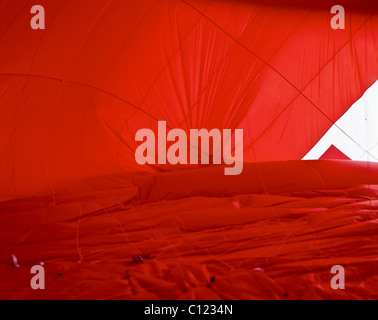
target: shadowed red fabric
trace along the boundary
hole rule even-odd
[[[45,299],[365,299],[378,299],[377,253],[378,165],[345,161],[305,161],[252,164],[238,177],[223,177],[221,168],[211,168],[194,171],[159,174],[137,179],[132,183],[121,176],[113,177],[114,185],[90,194],[63,198],[56,202],[48,198],[21,199],[2,203],[0,219],[1,236],[0,269],[2,280],[0,298]],[[45,263],[48,290],[38,293],[23,284],[30,281],[30,267],[41,262]],[[347,269],[347,291],[335,291],[330,288],[331,268],[339,263]],[[11,253],[18,257],[19,269],[12,264]],[[216,178],[217,184],[210,183]]]
[[[46,30],[32,30],[30,9],[35,3],[30,0],[1,0],[0,8],[0,298],[51,299],[109,298],[122,299],[378,299],[377,246],[378,164],[349,161],[300,161],[335,123],[378,80],[378,2],[345,1],[346,30],[334,30],[330,27],[332,2],[304,1],[172,0],[115,1],[109,0],[39,0],[46,12]],[[137,165],[135,133],[143,127],[157,131],[158,121],[166,121],[168,128],[181,128],[188,134],[190,129],[244,129],[244,172],[239,176],[225,177],[222,167],[191,166]],[[41,262],[47,267],[46,291],[33,291],[30,287],[30,267]],[[330,270],[335,264],[347,268],[347,291],[333,291],[330,286]]]

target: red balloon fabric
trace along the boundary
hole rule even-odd
[[[377,299],[377,256],[378,165],[348,161],[291,161],[247,165],[242,175],[235,177],[223,177],[221,168],[208,168],[183,172],[163,173],[131,180],[122,175],[102,178],[104,186],[111,177],[115,185],[101,191],[75,195],[54,202],[48,197],[22,199],[3,202],[0,218],[1,241],[0,268],[1,282],[0,298],[23,299],[278,299]],[[42,262],[46,270],[46,290],[33,291],[30,287],[30,268]],[[331,268],[336,265],[342,265],[346,271],[346,290],[333,290],[330,285],[332,277]],[[10,255],[17,257],[18,269]]]
[[[373,163],[342,160],[351,158],[333,144],[319,161],[300,161],[378,79],[378,6],[368,1],[345,1],[345,30],[331,28],[331,3],[327,1],[306,1],[178,0],[113,1],[109,0],[39,0],[46,13],[46,29],[34,30],[30,27],[32,0],[2,0],[0,7],[0,298],[25,299],[70,299],[93,298],[116,299],[372,299],[378,298],[377,243],[378,165]],[[165,121],[168,129],[182,129],[189,137],[191,129],[242,129],[244,170],[240,176],[224,176],[222,165],[139,165],[135,159],[137,131],[150,128],[157,135],[159,121]],[[30,282],[30,267],[41,262],[46,266],[48,290],[38,293],[24,284]],[[335,291],[330,286],[330,270],[335,264],[347,267],[347,291]],[[372,152],[341,129],[343,135],[367,153]]]
[[[121,169],[133,172],[154,171],[151,167],[138,165],[135,160],[135,133],[142,128],[156,129],[158,120],[165,120],[169,128],[181,128],[185,130],[207,128],[244,129],[244,158],[246,162],[302,159],[322,136],[377,79],[378,70],[377,45],[377,16],[373,10],[360,11],[349,9],[346,30],[331,30],[329,9],[306,6],[267,5],[262,2],[234,1],[165,1],[147,0],[140,3],[132,1],[40,1],[46,12],[46,31],[30,29],[30,11],[33,1],[2,1],[0,35],[1,39],[0,64],[1,93],[0,194],[10,197],[57,193],[68,184],[94,176],[117,172]]]

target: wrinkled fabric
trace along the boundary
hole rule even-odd
[[[378,265],[377,256],[378,165],[345,161],[304,161],[298,162],[279,162],[248,165],[242,176],[236,178],[223,177],[221,168],[211,168],[179,173],[164,173],[135,179],[133,185],[121,177],[112,177],[117,183],[112,187],[76,197],[66,196],[57,201],[47,198],[20,199],[1,203],[0,228],[0,269],[1,281],[0,298],[43,299],[378,299]],[[27,284],[30,280],[30,267],[42,262],[46,269],[46,291],[33,291]],[[346,290],[334,291],[330,285],[333,265],[342,265],[346,271]],[[11,254],[16,255],[20,268],[15,267]],[[177,181],[186,186],[185,190],[177,187]],[[216,189],[210,181],[217,178]]]

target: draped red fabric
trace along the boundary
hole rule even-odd
[[[377,298],[377,186],[378,168],[376,164],[351,161],[300,161],[325,134],[378,79],[378,7],[372,1],[344,1],[346,24],[345,30],[332,30],[330,9],[335,3],[319,1],[167,0],[120,1],[104,0],[39,0],[46,13],[46,30],[33,30],[30,26],[32,0],[1,0],[0,9],[0,298],[79,298],[226,299]],[[222,168],[202,165],[175,166],[167,165],[140,165],[135,161],[136,133],[145,127],[157,133],[158,121],[166,121],[167,127],[183,129],[189,135],[191,129],[244,129],[244,172],[238,177],[224,177]],[[47,268],[49,289],[41,293],[22,286],[30,276],[30,267],[43,261]],[[343,265],[349,273],[349,290],[335,291],[329,286],[330,271],[333,265]],[[350,158],[333,146],[323,159]],[[217,282],[208,285],[211,276],[216,276]],[[15,268],[13,256],[17,257],[20,268]]]

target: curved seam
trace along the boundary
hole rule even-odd
[[[144,113],[152,118],[157,121],[159,120],[153,115],[143,110],[139,107],[132,103],[122,98],[115,94],[105,90],[92,85],[77,81],[70,80],[66,80],[58,78],[40,75],[32,74],[27,74],[7,73],[0,73],[0,76],[12,76],[29,77],[27,76],[49,80],[61,82],[65,82],[73,84],[79,85],[90,88],[108,95],[113,97],[127,104]]]

